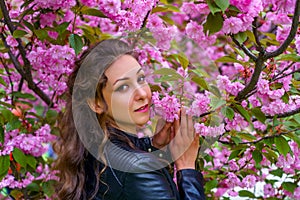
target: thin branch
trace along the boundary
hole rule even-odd
[[[298,113],[300,113],[300,107],[296,109],[285,113],[279,114],[278,113],[277,118],[282,118],[294,115]],[[271,119],[275,116],[268,116],[270,115],[266,116],[266,118]]]
[[[294,38],[296,34],[298,27],[299,22],[300,8],[300,0],[297,0],[295,6],[294,14],[293,16],[292,25],[288,36],[284,42],[282,44],[277,50],[271,52],[267,52],[265,56],[266,60],[267,59],[278,56],[279,55],[283,53],[287,48],[290,44]]]
[[[28,88],[35,92],[47,105],[53,105],[53,104],[48,96],[35,84],[32,78],[32,76],[28,76],[28,74],[24,72],[21,65],[15,56],[12,52],[9,45],[6,42],[4,35],[1,33],[0,32],[0,36],[3,42],[4,46],[8,49],[8,53],[11,60],[14,66],[18,72],[27,82]],[[1,3],[1,0],[0,1]]]
[[[260,42],[258,34],[257,25],[257,17],[255,17],[253,22],[252,25],[253,28],[252,28],[254,35],[257,46],[256,46],[258,51],[261,52],[265,51],[264,50]]]
[[[32,76],[31,73],[31,66],[29,61],[26,56],[26,51],[24,47],[20,38],[16,38],[16,39],[18,43],[18,48],[21,54],[22,58],[24,62],[24,66],[23,67],[25,70],[26,76]],[[4,0],[0,0],[0,6],[5,22],[6,25],[7,23],[7,26],[11,34],[13,35],[13,33],[16,29],[16,28],[13,24],[9,16],[9,13],[5,4]]]
[[[11,78],[11,72],[10,74],[8,66],[4,62],[2,58],[0,58],[1,62],[3,65],[6,72],[8,76],[11,88],[12,95],[13,93],[13,86],[14,86],[13,82]],[[11,99],[11,104],[14,105],[13,96]]]
[[[292,67],[292,65],[296,62],[291,62],[290,64],[277,74],[270,80],[272,81],[276,80],[276,78],[291,67]]]
[[[274,79],[272,80],[275,81],[277,80],[285,77],[295,73],[300,72],[300,69],[296,70],[286,74],[284,74],[281,76]]]
[[[255,60],[256,62],[257,58],[245,45],[241,44],[235,39],[233,35],[230,35],[230,36],[235,44],[243,50],[245,54],[249,56],[254,62]]]
[[[294,131],[298,130],[300,129],[295,129],[297,130],[294,130],[287,132],[273,135],[260,138],[260,139],[253,141],[245,142],[241,142],[237,144],[255,144],[263,140],[277,137],[290,133]],[[218,142],[223,143],[221,144],[236,145],[236,143],[225,141],[219,139]]]
[[[240,101],[244,99],[246,95],[253,91],[257,83],[262,70],[263,65],[264,61],[264,52],[260,52],[255,64],[255,67],[254,72],[252,76],[250,81],[242,91],[240,91],[235,99],[235,100]]]

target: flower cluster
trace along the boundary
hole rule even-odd
[[[159,115],[163,117],[162,118],[168,122],[172,122],[179,119],[179,115],[180,107],[181,106],[177,98],[173,95],[171,96],[167,94],[161,99],[160,100],[159,93],[157,92],[153,92],[152,100],[154,107],[154,112]]]
[[[54,45],[50,45],[50,47],[46,47],[45,45],[40,44],[32,49],[28,54],[27,58],[31,63],[33,68],[36,72],[34,78],[40,81],[39,87],[48,92],[51,96],[55,91],[57,95],[61,95],[67,88],[64,75],[68,75],[71,73],[75,57],[75,54],[73,49],[67,46]],[[50,85],[50,90],[48,89]]]
[[[65,1],[57,0],[34,0],[32,4],[35,4],[37,7],[42,8],[50,8],[54,10],[60,9],[68,9],[76,5],[76,1],[74,0],[63,0]]]
[[[226,76],[218,75],[217,80],[217,85],[219,89],[224,90],[231,94],[236,96],[245,86],[242,83],[238,82],[231,82],[228,77],[229,76]]]
[[[216,137],[222,135],[225,131],[223,122],[220,126],[210,127],[212,126],[206,126],[202,123],[195,123],[194,128],[195,128],[195,132],[202,136]]]
[[[189,107],[186,112],[188,115],[196,117],[200,117],[201,114],[208,112],[210,108],[209,103],[210,105],[210,99],[208,95],[208,93],[202,94],[204,93],[196,93],[194,97],[194,99],[192,103]]]

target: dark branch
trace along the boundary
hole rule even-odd
[[[243,100],[248,93],[252,92],[256,85],[258,81],[259,77],[261,73],[264,62],[264,52],[260,52],[260,53],[256,61],[254,72],[252,76],[250,81],[242,91],[240,91],[235,99],[238,101],[239,101]]]
[[[300,107],[296,109],[282,114],[278,114],[277,117],[278,118],[282,118],[294,115],[298,113],[300,113]],[[266,118],[271,119],[275,116],[266,116]]]
[[[278,56],[279,55],[283,53],[287,48],[290,44],[294,38],[296,34],[298,27],[299,22],[300,6],[300,0],[297,0],[296,3],[293,17],[292,24],[288,37],[286,39],[278,49],[272,52],[267,52],[265,56],[266,58],[267,59]]]
[[[300,129],[295,129],[297,130],[294,130],[287,132],[273,135],[260,138],[260,139],[253,141],[245,142],[241,142],[237,144],[255,144],[261,141],[266,139],[278,137],[283,135],[291,133],[291,132],[299,130]],[[236,145],[236,143],[225,141],[219,139],[218,142],[223,143],[221,144]]]
[[[258,34],[257,25],[257,17],[255,17],[253,22],[252,25],[253,28],[252,28],[254,35],[256,43],[257,44],[256,47],[259,52],[263,52],[264,50],[260,42]]]
[[[281,71],[273,77],[271,81],[274,81],[278,79],[278,77],[291,67],[292,67],[292,65],[296,62],[292,62]]]
[[[35,92],[46,104],[52,106],[53,104],[49,97],[35,84],[32,78],[32,76],[27,76],[27,73],[24,72],[21,65],[15,56],[12,52],[9,45],[6,42],[4,35],[1,33],[0,32],[0,36],[3,42],[4,46],[8,49],[8,53],[11,60],[14,66],[18,72],[27,82],[28,88]]]
[[[254,62],[255,60],[256,62],[257,58],[245,45],[241,44],[235,39],[233,35],[230,35],[230,36],[235,44],[243,50],[246,55],[250,57]]]
[[[286,74],[284,74],[281,76],[274,79],[272,80],[274,81],[278,80],[287,76],[291,75],[295,73],[300,72],[300,69],[296,70]]]

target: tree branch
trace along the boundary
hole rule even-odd
[[[16,39],[18,43],[18,48],[22,57],[22,58],[24,62],[24,67],[23,65],[26,75],[27,76],[31,77],[31,66],[29,61],[26,56],[26,51],[24,47],[20,38],[16,38]],[[9,13],[5,4],[4,0],[0,0],[0,6],[4,19],[6,25],[7,23],[7,26],[11,34],[13,35],[13,33],[16,29],[16,28],[13,24],[9,16]]]
[[[240,101],[244,99],[244,97],[254,89],[258,81],[259,77],[261,73],[264,62],[264,52],[260,52],[258,57],[256,61],[254,72],[252,76],[250,81],[243,90],[239,92],[235,99],[235,100]]]
[[[299,22],[300,8],[300,0],[297,0],[295,6],[295,8],[292,23],[291,29],[288,36],[284,42],[282,44],[277,50],[271,52],[267,52],[265,56],[266,58],[267,59],[278,56],[279,55],[283,53],[287,48],[290,44],[294,38],[296,34],[298,27]]]
[[[266,139],[278,137],[292,132],[295,131],[299,130],[300,129],[295,129],[297,130],[294,130],[287,132],[273,135],[260,138],[260,139],[253,141],[245,142],[241,142],[237,144],[255,144],[261,141]],[[236,145],[235,143],[221,140],[219,138],[218,142],[223,143],[221,144]]]
[[[49,97],[35,84],[32,78],[32,76],[28,76],[27,73],[25,73],[21,65],[15,56],[12,52],[9,45],[6,42],[4,35],[1,33],[0,32],[0,36],[3,42],[4,46],[8,49],[8,53],[11,60],[14,66],[20,75],[27,81],[28,88],[35,92],[47,105],[52,106],[53,104]]]
[[[257,29],[257,17],[255,17],[253,22],[252,25],[253,28],[252,28],[254,35],[256,43],[257,44],[256,47],[259,52],[263,52],[264,50],[260,42]]]
[[[277,118],[282,118],[294,115],[298,113],[300,113],[300,107],[296,109],[285,113],[279,114],[278,113]],[[275,116],[266,116],[266,118],[271,119]]]
[[[246,55],[250,57],[254,62],[255,60],[256,62],[257,58],[245,45],[241,44],[235,39],[233,35],[230,35],[230,36],[235,44],[243,50]]]
[[[277,80],[285,77],[295,73],[300,72],[300,69],[293,71],[287,74],[283,74],[283,75],[272,80],[272,81],[276,81]]]

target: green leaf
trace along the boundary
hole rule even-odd
[[[1,84],[6,87],[7,87],[7,85],[5,81],[4,81],[2,77],[0,77],[0,84]]]
[[[12,120],[14,117],[10,110],[4,109],[0,111],[0,114],[2,114],[4,118],[5,119],[9,122],[12,121]]]
[[[13,33],[13,37],[16,38],[20,38],[27,34],[27,32],[23,30],[15,30]]]
[[[189,60],[188,59],[184,53],[180,53],[179,55],[178,53],[178,58],[179,62],[184,69],[186,69],[187,68],[189,64]]]
[[[270,171],[270,175],[271,174],[275,176],[282,177],[283,173],[284,173],[282,169],[278,168],[278,169]]]
[[[36,100],[36,97],[33,95],[29,93],[14,92],[13,91],[12,95],[17,98],[21,98],[31,100],[33,101]]]
[[[180,80],[184,80],[184,76],[183,78],[179,73],[178,75],[177,71],[171,68],[162,68],[157,70],[156,71],[155,69],[154,74],[157,74],[165,76],[169,76],[173,77],[177,80],[182,79]]]
[[[38,184],[33,182],[29,184],[29,186],[28,184],[26,188],[27,190],[33,192],[31,191],[38,192],[40,191],[40,188]]]
[[[107,18],[106,14],[105,16],[99,9],[90,8],[85,6],[80,10],[82,14],[87,15],[99,17],[103,18]]]
[[[74,50],[76,55],[78,55],[81,51],[83,46],[83,42],[81,38],[81,37],[76,34],[71,34],[69,37],[69,42],[71,46]]]
[[[21,121],[20,122],[18,118],[14,118],[14,119],[8,122],[7,121],[6,127],[6,131],[10,131],[13,130],[18,129],[20,128],[22,124]]]
[[[224,116],[231,120],[234,118],[234,110],[228,106],[224,106],[223,108],[222,106],[221,112]]]
[[[269,148],[263,148],[267,151],[262,153],[271,163],[275,163],[276,162],[278,157],[276,153],[272,150]]]
[[[291,150],[289,145],[287,141],[283,136],[278,136],[280,137],[275,137],[274,141],[277,149],[278,149],[279,153],[283,154],[285,157],[290,150]]]
[[[4,155],[0,156],[0,182],[7,173],[10,166],[10,160],[9,155]]]
[[[208,192],[217,187],[218,183],[219,182],[215,179],[212,180],[205,183],[205,190]]]
[[[48,32],[44,29],[36,29],[38,30],[34,30],[34,33],[38,38],[39,39],[43,41],[44,40],[48,37]]]
[[[219,88],[214,85],[210,85],[209,87],[209,91],[213,94],[219,98],[223,97],[221,95],[221,93],[219,89]]]
[[[162,6],[158,6],[154,8],[153,8],[151,12],[153,13],[160,12],[169,12],[167,11],[176,12],[180,12],[180,10],[176,7],[172,5],[166,5]]]
[[[238,136],[242,139],[244,139],[248,141],[252,141],[256,140],[256,137],[248,133],[244,133],[240,132],[241,133],[237,133],[237,137]]]
[[[299,148],[300,148],[300,136],[299,136],[292,132],[289,133],[285,135],[287,136],[293,140],[297,143]]]
[[[251,109],[251,113],[256,117],[256,120],[257,118],[260,122],[265,123],[266,117],[264,113],[263,113],[259,107],[256,107]]]
[[[283,188],[288,191],[292,193],[294,193],[295,188],[297,188],[297,183],[289,182],[283,182],[282,185]]]
[[[4,130],[2,126],[0,126],[0,143],[3,144],[4,142]],[[1,146],[1,145],[0,144],[0,146]]]
[[[26,168],[27,163],[26,159],[26,155],[21,150],[17,148],[14,148],[13,152],[13,156],[16,162],[20,164],[22,167]]]
[[[247,39],[247,34],[244,32],[240,32],[236,34],[235,33],[234,37],[240,44],[244,43]]]
[[[23,20],[24,25],[28,28],[33,32],[34,28],[34,26],[30,23],[25,20]]]
[[[241,138],[235,136],[231,136],[231,138],[230,139],[237,145],[242,142]]]
[[[213,15],[217,12],[222,11],[213,0],[208,0],[207,3],[210,10]]]
[[[215,62],[219,62],[232,63],[238,63],[242,64],[242,62],[236,59],[229,56],[224,56],[216,60],[215,61]]]
[[[28,155],[26,156],[27,160],[27,164],[34,169],[35,169],[37,164],[37,161],[33,156],[29,155]]]
[[[246,197],[255,198],[255,195],[251,192],[246,190],[242,190],[238,192],[240,197]]]
[[[208,30],[209,34],[209,35],[217,32],[221,30],[223,25],[223,18],[221,13],[219,12],[215,14],[215,15],[211,13],[208,16],[206,21],[204,25],[203,24],[204,32],[206,34]]]
[[[287,61],[300,62],[300,56],[296,54],[282,54],[278,56],[274,59],[278,61],[280,60],[283,61]]]
[[[209,88],[207,87],[209,87],[207,83],[204,78],[196,76],[191,79],[191,80],[197,84],[202,88],[205,90],[209,90]]]
[[[248,112],[249,111],[247,111],[241,106],[237,104],[234,104],[234,105],[238,111],[244,118],[246,120],[251,123],[251,118]]]
[[[64,22],[62,23],[55,28],[56,31],[60,34],[62,34],[68,27],[70,23],[71,22]]]
[[[43,182],[42,185],[43,191],[44,191],[46,195],[50,197],[51,196],[53,195],[55,191],[54,184],[55,181],[53,180],[49,180],[51,181]]]
[[[224,12],[229,6],[230,5],[229,0],[215,0],[216,5]]]
[[[212,110],[214,110],[224,105],[225,103],[226,105],[226,101],[222,99],[216,97],[212,95],[210,95],[210,105]]]
[[[263,158],[261,152],[260,151],[256,149],[256,151],[255,149],[252,153],[252,157],[256,163],[256,164],[260,164],[260,162],[261,162]]]
[[[237,157],[241,152],[241,149],[236,150],[232,151],[228,159],[228,161],[233,159]]]

